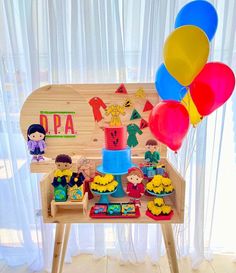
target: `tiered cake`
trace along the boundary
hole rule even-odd
[[[97,168],[98,171],[102,173],[108,173],[116,175],[120,175],[128,173],[128,169],[132,167],[133,165],[131,161],[131,151],[129,147],[127,147],[127,134],[126,127],[121,126],[119,127],[105,127],[104,131],[105,133],[105,147],[102,151],[102,165]]]

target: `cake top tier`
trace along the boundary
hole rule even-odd
[[[105,137],[105,148],[109,150],[122,150],[126,148],[127,146],[127,131],[126,127],[123,126],[113,127],[106,126],[104,129]]]

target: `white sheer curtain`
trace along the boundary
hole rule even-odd
[[[19,111],[25,99],[32,90],[49,83],[126,82],[153,82],[156,69],[162,61],[162,49],[165,38],[173,29],[174,19],[178,10],[188,1],[172,0],[131,0],[127,1],[71,0],[18,0],[14,1],[2,0],[0,4],[0,181],[0,258],[5,260],[9,265],[28,264],[31,269],[50,268],[52,254],[54,225],[44,225],[38,212],[40,207],[39,184],[39,177],[29,173],[29,158],[19,128]],[[232,219],[234,204],[236,158],[235,160],[236,97],[234,96],[227,104],[209,118],[204,120],[197,129],[191,129],[181,151],[176,155],[169,153],[170,158],[186,179],[186,212],[185,223],[174,228],[179,256],[192,255],[194,268],[198,265],[204,257],[210,257],[213,250],[236,251],[234,233],[236,224]],[[73,225],[66,260],[70,261],[72,255],[83,253],[92,253],[99,257],[107,254],[116,256],[124,262],[142,262],[148,254],[153,262],[157,262],[163,251],[161,247],[162,241],[159,225],[82,225]],[[219,27],[215,38],[211,46],[211,59],[225,62],[235,69],[235,25],[236,1],[212,1],[218,10],[219,18]],[[222,235],[224,229],[228,231]]]

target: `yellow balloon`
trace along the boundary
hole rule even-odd
[[[181,102],[186,108],[189,114],[190,118],[190,123],[195,127],[198,123],[202,121],[203,117],[203,116],[200,115],[193,101],[189,91],[188,91],[185,96]]]
[[[209,42],[208,38],[204,32],[200,28],[190,25],[186,25],[188,26],[183,26],[176,29],[170,34],[165,43],[163,52],[164,56],[164,62],[166,67],[168,71],[178,82],[184,86],[188,86],[200,72],[206,63],[208,58],[209,52]]]

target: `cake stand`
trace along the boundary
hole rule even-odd
[[[153,191],[146,190],[148,193],[154,196],[158,197],[162,198],[160,197],[165,197],[171,195],[176,191],[174,189],[172,192],[168,193],[160,194],[152,192]]]
[[[93,194],[98,195],[100,195],[100,199],[99,199],[98,203],[102,204],[106,204],[110,203],[109,199],[109,195],[113,194],[117,191],[118,187],[113,191],[111,192],[100,192],[91,190]]]
[[[117,190],[113,193],[111,195],[112,197],[121,198],[119,197],[124,197],[126,194],[123,188],[122,183],[122,175],[124,175],[128,173],[129,172],[118,172],[120,173],[113,172],[112,175],[114,176],[114,180],[118,182]],[[111,174],[105,171],[104,170],[102,165],[101,165],[97,167],[97,171],[104,174]],[[131,167],[137,166],[133,164],[132,165]]]

